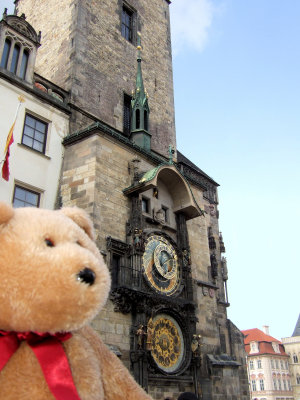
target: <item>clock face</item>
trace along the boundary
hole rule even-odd
[[[179,278],[178,258],[174,248],[164,237],[158,235],[154,235],[149,237],[145,244],[145,251],[142,259],[143,263],[144,275],[147,281],[154,290],[160,293],[170,296],[176,291],[180,283]]]
[[[176,372],[180,367],[183,361],[185,350],[183,335],[180,327],[175,319],[166,314],[160,314],[153,318],[153,328],[152,349],[151,354],[158,367],[165,372],[169,373]]]

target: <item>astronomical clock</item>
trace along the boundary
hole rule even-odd
[[[160,170],[162,183],[151,184],[147,191],[147,185],[134,184],[126,193],[131,201],[131,214],[127,226],[127,243],[108,238],[108,248],[113,255],[111,259],[112,273],[112,289],[111,298],[115,305],[115,310],[132,314],[130,362],[135,378],[146,390],[150,386],[155,387],[169,384],[170,379],[175,379],[177,383],[183,382],[186,387],[194,387],[196,364],[191,345],[196,329],[195,304],[193,300],[189,242],[186,221],[191,218],[191,214],[198,216],[193,207],[192,199],[188,204],[188,193],[185,200],[189,208],[174,212],[172,205],[182,199],[176,199],[177,192],[173,192],[173,184],[170,175],[177,182],[182,179],[172,166],[148,172],[146,179],[156,179]],[[184,187],[179,195],[183,197]]]
[[[150,288],[151,288],[156,292],[163,295],[170,296],[176,292],[180,284],[180,270],[177,253],[171,243],[167,239],[160,235],[152,235],[146,240],[144,253],[142,258],[143,270],[144,276]]]

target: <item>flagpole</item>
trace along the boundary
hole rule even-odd
[[[14,121],[10,129],[8,134],[4,151],[4,158],[5,159],[1,160],[0,165],[2,165],[2,177],[6,180],[8,181],[9,177],[8,159],[10,154],[9,150],[10,146],[13,142],[13,133],[17,119],[21,104],[26,101],[25,100],[24,98],[21,94],[18,98],[19,102],[16,110],[15,115]],[[6,171],[3,171],[5,167]]]

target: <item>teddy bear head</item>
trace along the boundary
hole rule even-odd
[[[55,333],[73,331],[79,329],[91,320],[105,304],[110,289],[110,278],[108,270],[93,240],[93,229],[90,219],[84,211],[78,208],[64,208],[54,211],[35,208],[21,208],[15,209],[4,203],[0,203],[0,330],[24,332],[30,331]]]

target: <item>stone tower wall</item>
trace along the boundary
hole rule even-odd
[[[125,92],[130,95],[135,86],[137,63],[136,43],[131,43],[121,36],[121,14],[123,2],[119,0],[53,0],[44,3],[38,0],[19,0],[18,13],[25,13],[28,21],[38,30],[42,30],[42,44],[37,56],[37,72],[43,76],[66,89],[71,91],[71,101],[84,110],[119,130],[123,131],[123,97]],[[152,135],[152,149],[166,155],[170,144],[176,149],[174,110],[171,45],[170,38],[169,5],[166,0],[132,0],[127,2],[136,12],[136,30],[141,32],[142,44],[142,65],[144,84],[149,94],[150,117],[149,130]],[[87,124],[87,120],[74,116],[71,126],[72,132]]]
[[[35,72],[50,80],[65,89],[70,91],[71,85],[70,77],[71,73],[72,38],[74,35],[74,1],[68,0],[51,1],[29,0],[20,0],[17,6],[18,11],[18,15],[25,14],[27,20],[34,28],[37,32],[41,30],[42,34],[41,41],[42,45],[38,50],[35,68]]]

